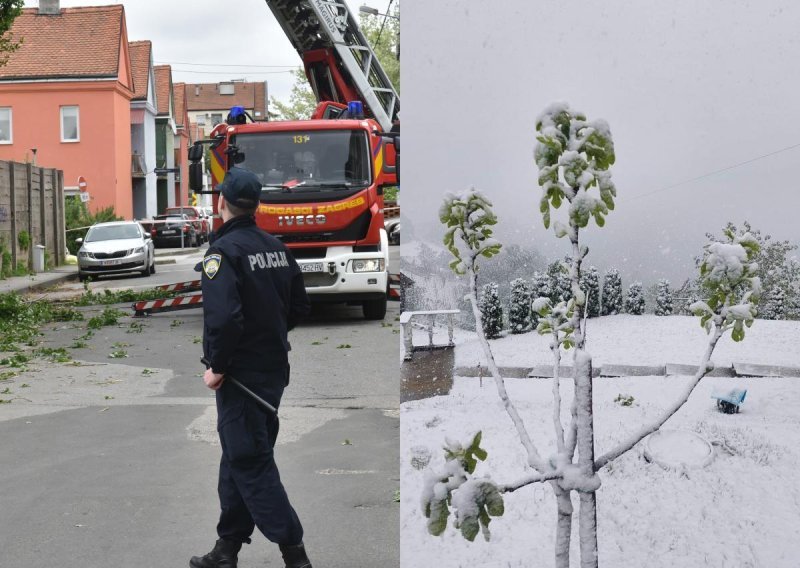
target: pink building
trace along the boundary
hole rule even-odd
[[[133,210],[132,200],[131,103],[134,91],[124,9],[122,5],[59,9],[59,0],[40,0],[39,8],[25,9],[15,21],[10,31],[11,37],[24,39],[20,49],[11,55],[7,65],[0,68],[0,159],[23,162],[35,160],[38,164],[64,170],[65,193],[78,192],[78,177],[86,179],[91,210],[113,206],[117,214],[125,218],[132,218]]]

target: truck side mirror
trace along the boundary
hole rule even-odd
[[[400,142],[400,136],[398,135],[386,136],[384,137],[393,145],[394,155],[394,165],[389,165],[387,157],[387,146],[385,143],[383,150],[384,154],[383,167],[382,169],[384,173],[395,177],[395,181],[398,186],[400,183],[400,152],[399,148]]]
[[[188,153],[188,158],[190,162],[198,162],[202,160],[203,156],[203,145],[196,143],[189,148]]]
[[[192,191],[199,192],[203,190],[203,177],[202,162],[191,162],[189,165],[189,186]]]

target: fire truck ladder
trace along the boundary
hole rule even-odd
[[[265,0],[270,9],[304,62],[309,80],[318,102],[329,100],[347,104],[347,98],[358,94],[373,117],[378,121],[385,132],[389,132],[399,112],[399,96],[358,25],[357,21],[342,0]],[[320,54],[325,51],[330,52],[337,65],[333,68],[320,58]]]

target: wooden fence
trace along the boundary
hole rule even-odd
[[[13,267],[23,264],[31,268],[34,246],[43,245],[48,254],[50,263],[57,266],[65,263],[66,245],[64,207],[63,171],[14,162],[0,161],[0,240],[10,252]],[[24,232],[28,233],[30,244],[25,248],[21,247],[19,235]]]

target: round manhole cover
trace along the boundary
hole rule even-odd
[[[698,468],[704,467],[712,461],[714,454],[713,446],[707,440],[695,433],[687,430],[660,430],[648,437],[645,443],[644,451],[646,459],[669,469]]]

